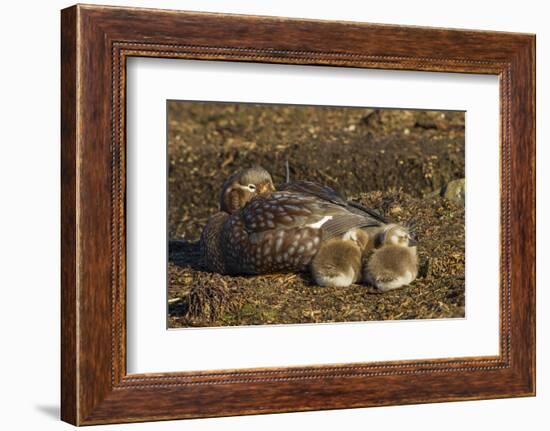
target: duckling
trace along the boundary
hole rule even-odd
[[[374,286],[381,291],[385,292],[391,290],[396,289],[409,284],[417,277],[418,269],[418,263],[416,241],[405,227],[394,224],[389,224],[377,235],[377,241],[379,248],[375,249],[363,269],[363,280]]]
[[[334,238],[324,242],[316,255],[311,262],[311,269],[312,277],[319,286],[332,287],[346,287],[360,280],[361,276],[362,258],[365,249],[372,241],[369,240],[369,236],[364,230],[358,229],[353,229],[340,238]]]

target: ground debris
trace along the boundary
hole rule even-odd
[[[183,103],[170,102],[168,114],[169,191],[168,228],[170,241],[168,272],[168,327],[251,325],[465,317],[464,246],[464,206],[442,197],[439,192],[448,182],[464,177],[464,114],[456,112],[434,112],[338,108],[322,109],[269,105],[259,109],[251,105]],[[381,294],[372,286],[354,285],[347,288],[327,288],[316,286],[307,274],[273,274],[261,276],[233,277],[206,272],[200,261],[199,236],[210,215],[217,211],[221,184],[228,175],[243,167],[260,164],[271,172],[277,184],[285,181],[285,160],[289,161],[291,179],[308,179],[335,187],[350,198],[377,210],[393,221],[413,225],[419,244],[419,277],[408,287]]]

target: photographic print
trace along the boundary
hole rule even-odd
[[[184,101],[167,101],[168,171],[168,328],[423,319],[461,318],[465,316],[465,112],[445,111]]]

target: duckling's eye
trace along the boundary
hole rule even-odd
[[[256,186],[254,184],[250,184],[249,183],[248,188],[250,191],[254,191],[256,190]]]

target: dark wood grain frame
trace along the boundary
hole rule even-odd
[[[61,43],[62,51],[62,150],[62,326],[61,415],[63,420],[77,425],[327,409],[525,396],[535,395],[535,35],[337,22],[77,5],[62,11]],[[344,364],[320,366],[128,375],[126,371],[125,329],[125,150],[126,59],[131,56],[387,69],[491,74],[500,76],[501,165],[500,355],[492,357],[469,357],[393,362]]]

